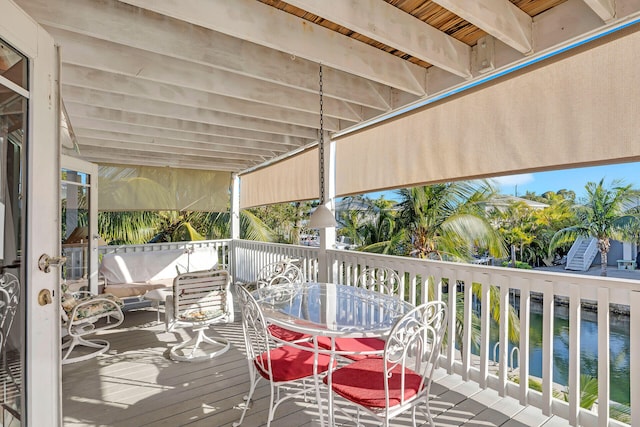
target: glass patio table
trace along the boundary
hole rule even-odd
[[[361,288],[339,284],[306,282],[272,286],[256,290],[252,294],[261,308],[266,321],[271,324],[296,332],[311,335],[317,352],[328,352],[334,357],[344,352],[336,351],[335,338],[365,338],[374,337],[384,339],[399,318],[412,309],[413,305],[398,298]],[[329,424],[333,425],[333,408],[331,388],[331,376],[329,372],[329,384],[328,402]],[[317,345],[317,337],[329,337],[331,342],[331,349],[321,348]],[[319,405],[320,416],[323,420],[322,405]],[[316,383],[319,391],[319,381],[316,377]]]

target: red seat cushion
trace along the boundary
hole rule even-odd
[[[360,405],[372,408],[382,408],[386,407],[384,384],[385,379],[383,370],[385,361],[381,358],[367,358],[350,364],[338,369],[332,373],[332,389],[341,396]],[[401,367],[397,366],[392,371],[392,375],[389,381],[389,406],[393,407],[401,403]],[[422,376],[405,367],[406,376],[405,381],[405,401],[415,396],[420,391]],[[323,381],[327,385],[327,376]]]
[[[381,357],[385,347],[385,341],[378,338],[335,338],[335,350],[342,352],[366,352],[377,351],[380,353],[376,355],[342,354],[345,357],[355,361],[371,357]],[[331,351],[331,338],[322,336],[318,338],[318,346]]]
[[[313,346],[308,343],[302,343],[298,346],[309,348],[309,351],[286,345],[270,350],[272,376],[274,382],[280,382],[291,381],[311,376],[314,374],[314,357]],[[318,354],[318,373],[324,372],[328,370],[331,356]],[[266,367],[267,363],[267,354],[263,353],[254,361],[260,373],[265,379],[269,379],[268,373],[264,372],[260,365],[261,360]],[[334,361],[334,367],[337,362]]]
[[[271,335],[276,338],[283,341],[288,341],[290,342],[303,340],[312,338],[310,335],[298,332],[292,331],[288,329],[272,324],[268,325],[268,330]]]

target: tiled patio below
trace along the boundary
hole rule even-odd
[[[63,413],[65,426],[115,426],[119,427],[164,426],[201,426],[216,427],[229,426],[240,418],[242,398],[248,391],[248,370],[243,351],[242,327],[239,322],[215,327],[216,332],[233,342],[230,352],[210,361],[193,363],[170,361],[167,350],[187,334],[188,330],[179,330],[169,333],[156,320],[156,313],[149,308],[126,312],[126,320],[121,327],[103,333],[111,343],[110,352],[96,358],[63,367]],[[568,422],[556,417],[546,417],[537,408],[520,406],[515,399],[501,398],[492,390],[481,390],[476,383],[462,381],[460,377],[442,372],[433,387],[432,409],[437,426],[567,426]],[[291,400],[279,406],[273,426],[320,426],[317,406],[311,401]],[[243,425],[249,427],[266,425],[269,402],[269,385],[262,380]],[[392,425],[411,426],[410,416],[406,416]],[[343,425],[354,425],[338,413],[337,420]]]

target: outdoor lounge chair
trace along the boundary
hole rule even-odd
[[[233,320],[233,301],[230,289],[230,276],[226,270],[205,270],[180,274],[173,280],[173,295],[167,297],[165,306],[166,314],[167,328],[170,332],[176,327],[189,327],[196,332],[196,336],[173,347],[170,351],[171,360],[184,361],[193,361],[209,359],[224,353],[230,348],[230,343],[224,338],[212,338],[205,333],[210,325],[229,322]]]
[[[111,344],[105,339],[88,339],[87,337],[99,331],[115,328],[123,322],[124,315],[121,309],[123,303],[119,298],[109,294],[96,295],[86,291],[69,292],[68,288],[63,283],[61,302],[62,329],[63,341],[62,348],[63,352],[62,359],[62,364],[74,363],[90,359],[109,350]]]

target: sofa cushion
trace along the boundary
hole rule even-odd
[[[213,247],[197,248],[190,252],[182,249],[174,250],[116,253],[105,254],[102,258],[100,268],[100,273],[105,282],[105,286],[103,292],[110,293],[122,298],[139,296],[144,295],[147,291],[164,287],[172,286],[173,279],[180,273],[212,269],[217,265],[217,249]]]
[[[103,292],[112,294],[120,298],[143,296],[149,291],[156,289],[171,287],[172,285],[173,279],[164,279],[151,282],[118,283],[105,286]]]

